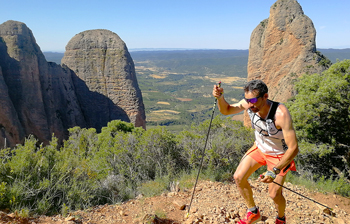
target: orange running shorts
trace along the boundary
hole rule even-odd
[[[247,151],[246,155],[250,156],[252,158],[260,164],[264,166],[267,165],[267,169],[271,171],[272,171],[276,164],[280,161],[284,154],[278,155],[271,155],[263,153],[258,147],[254,147]],[[296,168],[294,160],[291,163],[282,169],[279,175],[281,176],[285,176],[290,170],[295,171],[296,171]]]

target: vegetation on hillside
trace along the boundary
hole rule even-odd
[[[173,133],[160,126],[146,130],[135,128],[131,124],[119,121],[112,121],[98,134],[94,128],[86,129],[76,127],[69,129],[70,135],[63,145],[58,145],[57,140],[53,135],[51,143],[45,146],[32,136],[26,139],[25,143],[14,148],[0,149],[0,209],[9,209],[24,215],[31,213],[41,214],[66,213],[70,210],[84,209],[95,205],[120,202],[135,197],[140,193],[150,196],[163,190],[169,190],[174,183],[198,168],[209,124],[208,117],[203,116],[206,121],[197,123],[180,132]],[[350,120],[350,60],[344,60],[333,65],[326,71],[321,74],[304,75],[296,84],[298,93],[287,105],[291,112],[299,141],[300,152],[296,159],[298,175],[291,175],[288,179],[297,182],[301,180],[316,182],[318,187],[327,186],[327,190],[350,197],[350,147],[349,143],[350,135],[349,128]],[[217,116],[213,121],[204,161],[203,173],[208,173],[216,180],[225,180],[231,176],[244,153],[254,141],[252,130],[247,129],[239,122]],[[179,95],[171,101],[166,98],[161,101],[176,102],[176,98],[187,97],[186,93],[180,91]],[[171,88],[165,88],[160,97],[170,96]],[[187,110],[192,119],[198,115]],[[181,101],[178,105],[185,107],[187,101]],[[169,110],[174,110],[173,106],[165,104]],[[186,75],[175,82],[186,79]],[[212,107],[212,97],[208,101]],[[204,104],[198,100],[197,104]]]
[[[32,212],[42,214],[64,213],[69,210],[86,209],[95,205],[120,202],[135,197],[143,191],[147,191],[147,182],[160,178],[166,178],[165,188],[169,188],[169,184],[179,178],[181,173],[188,173],[197,168],[201,158],[200,153],[203,148],[208,126],[208,122],[203,123],[177,135],[172,134],[163,127],[154,128],[146,131],[141,128],[134,128],[132,124],[116,120],[111,122],[98,134],[95,129],[82,129],[78,127],[69,129],[70,136],[62,146],[58,146],[55,136],[48,146],[39,145],[35,138],[29,137],[23,145],[19,145],[12,149],[7,148],[0,151],[0,209],[7,208],[25,213]],[[229,119],[223,120],[218,117],[213,120],[212,131],[208,143],[208,150],[204,160],[204,169],[207,170],[224,172],[235,168],[244,152],[253,143],[253,135],[251,131],[244,128],[241,122],[233,121]]]
[[[341,176],[350,179],[350,81],[350,60],[345,60],[334,64],[327,70],[320,74],[304,75],[296,84],[297,95],[288,103],[300,143],[302,151],[299,156],[300,166],[314,175],[319,176]]]

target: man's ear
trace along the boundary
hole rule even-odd
[[[263,97],[265,98],[263,99],[268,99],[268,93],[265,93]]]

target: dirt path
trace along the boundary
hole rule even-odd
[[[179,210],[190,202],[192,191],[191,189],[183,189],[178,192],[173,192],[165,193],[160,196],[146,198],[134,199],[119,205],[106,205],[100,206],[84,211],[78,211],[73,213],[68,217],[55,216],[51,217],[44,216],[35,219],[21,220],[14,218],[14,214],[8,214],[2,213],[2,223],[24,223],[37,224],[41,223],[56,224],[65,224],[84,223],[88,224],[136,223],[183,223],[187,224],[192,223],[236,223],[246,212],[246,207],[243,200],[238,193],[235,184],[225,184],[217,182],[205,181],[201,181],[197,186],[196,191],[189,216],[186,218],[187,210]],[[326,195],[315,192],[311,192],[302,187],[294,186],[287,182],[285,186],[334,209],[335,217],[323,212],[324,207],[317,205],[317,204],[287,190],[283,190],[287,201],[286,217],[289,224],[327,223],[335,223],[337,224],[350,223],[350,199],[345,198],[337,195]],[[261,213],[263,217],[259,224],[274,223],[274,219],[276,215],[273,202],[268,195],[267,185],[256,181],[250,181],[252,185],[256,203],[260,208]]]

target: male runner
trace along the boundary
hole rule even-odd
[[[299,150],[295,131],[292,124],[291,116],[287,108],[282,104],[268,100],[268,88],[264,82],[260,80],[254,80],[247,83],[244,89],[244,99],[237,103],[231,105],[226,102],[224,98],[224,89],[214,85],[213,92],[213,96],[218,99],[218,106],[221,113],[225,115],[236,114],[246,110],[250,117],[252,126],[255,130],[255,144],[246,152],[234,174],[234,179],[240,193],[245,200],[248,207],[248,210],[245,218],[239,221],[240,224],[250,224],[255,223],[261,220],[259,209],[254,202],[252,189],[248,181],[249,176],[262,166],[267,165],[267,171],[259,181],[269,184],[269,195],[274,201],[277,211],[276,223],[281,224],[286,223],[285,213],[286,201],[282,193],[282,187],[271,182],[274,181],[282,185],[286,179],[286,175],[289,170],[296,170],[294,161],[293,160]]]

